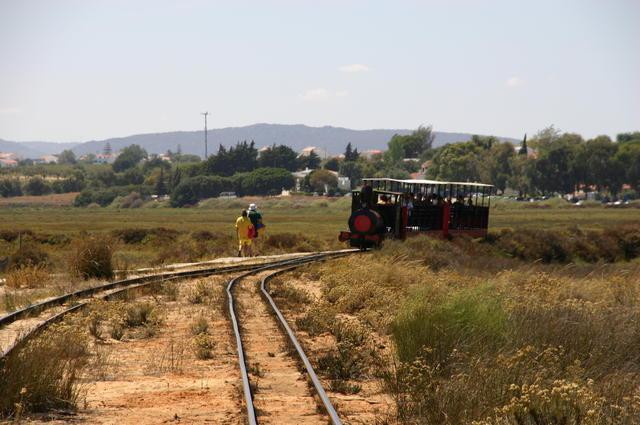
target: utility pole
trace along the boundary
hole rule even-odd
[[[200,114],[204,116],[204,122],[205,124],[204,129],[204,133],[205,139],[204,137],[205,149],[205,158],[204,156],[205,161],[206,161],[208,157],[207,138],[207,116],[209,113],[207,112],[205,112]]]

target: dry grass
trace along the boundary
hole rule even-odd
[[[80,378],[89,365],[89,346],[87,337],[77,326],[64,323],[53,326],[43,334],[27,343],[25,347],[15,352],[0,365],[0,417],[9,418],[19,418],[23,413],[44,411],[55,408],[64,409],[74,408],[81,393]]]
[[[468,249],[453,243],[417,239],[404,248],[392,243],[376,253],[332,261],[318,267],[323,297],[296,324],[312,333],[330,332],[337,336],[332,324],[343,314],[393,339],[395,354],[382,369],[384,389],[395,399],[396,415],[392,420],[405,424],[631,424],[640,422],[640,396],[636,385],[640,372],[637,354],[640,350],[640,335],[633,323],[640,321],[640,266],[631,262],[608,266],[584,265],[568,268],[508,261],[502,272],[488,265],[492,273],[487,273],[481,262],[470,258]],[[328,375],[341,375],[353,359],[342,359],[338,348],[322,361]],[[479,247],[483,261],[489,261],[491,252]]]
[[[115,241],[105,236],[91,235],[86,236],[73,242],[68,262],[71,273],[84,279],[95,278],[104,278],[109,279],[114,276],[114,270],[112,260],[115,247]]]
[[[36,265],[34,266],[21,266],[8,272],[6,275],[6,280],[5,285],[9,288],[17,289],[24,288],[41,288],[47,286],[50,281],[50,275],[43,265]]]

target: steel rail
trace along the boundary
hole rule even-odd
[[[116,290],[99,296],[97,298],[110,299],[126,291],[157,283],[188,278],[194,278],[261,268],[267,265],[274,267],[285,266],[294,260],[300,260],[308,258],[314,258],[318,255],[326,255],[334,252],[307,255],[290,259],[258,264],[219,267],[171,273],[163,273],[112,282],[102,285],[77,291],[47,300],[6,315],[0,318],[0,328],[15,321],[46,310],[53,307],[75,299],[93,296],[101,292]],[[20,337],[0,355],[0,366],[11,353],[28,340],[53,323],[59,321],[66,315],[86,307],[92,300],[88,299],[66,309],[42,321]]]
[[[239,368],[240,368],[244,395],[247,412],[248,425],[257,425],[258,423],[253,400],[253,395],[249,379],[245,354],[238,320],[235,309],[235,305],[233,295],[233,288],[238,281],[251,275],[275,268],[289,266],[284,270],[290,270],[305,264],[331,257],[337,257],[360,251],[356,250],[345,250],[343,251],[322,253],[286,261],[287,264],[269,265],[252,270],[235,277],[229,281],[226,288],[230,318],[236,340]],[[334,424],[341,424],[340,420],[327,397],[312,368],[310,369],[317,382],[321,391],[317,394],[324,394],[323,402],[327,408],[326,398],[329,406],[328,411]]]
[[[269,293],[267,284],[274,277],[301,266],[295,265],[275,272],[267,276],[262,279],[260,288],[264,297],[267,299],[278,319],[296,350],[305,367],[306,370],[311,379],[315,389],[323,404],[331,420],[334,425],[343,425],[334,407],[324,389],[320,381],[302,347],[282,313]]]
[[[242,271],[269,264],[279,262],[290,261],[291,259],[279,260],[271,262],[256,264],[215,267],[186,271],[153,274],[111,282],[101,285],[76,291],[58,296],[17,310],[13,312],[0,317],[0,328],[20,319],[32,316],[55,306],[63,304],[73,299],[89,297],[101,292],[107,291],[121,287],[127,287],[149,281],[154,282],[163,279],[178,277],[192,278],[225,273]],[[305,258],[310,255],[305,256],[295,258]]]

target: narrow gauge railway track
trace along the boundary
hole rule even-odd
[[[347,255],[358,250],[326,253],[299,259],[292,260],[289,265],[269,265],[246,272],[229,280],[226,289],[228,301],[229,312],[236,341],[239,365],[241,373],[243,390],[247,412],[247,418],[249,425],[257,425],[258,421],[254,398],[254,393],[251,387],[247,365],[247,356],[240,328],[238,315],[235,307],[234,288],[239,281],[250,276],[275,268],[281,268],[262,279],[260,288],[262,295],[268,303],[276,317],[288,340],[295,348],[299,358],[303,364],[317,394],[322,402],[322,406],[334,425],[342,425],[340,418],[326,393],[309,360],[293,332],[268,291],[268,283],[273,277],[311,262]]]
[[[43,301],[15,311],[4,316],[0,317],[0,329],[14,322],[35,316],[53,308],[68,303],[75,303],[75,304],[43,320],[15,339],[12,344],[0,353],[0,367],[6,357],[48,326],[60,320],[68,314],[81,310],[90,304],[91,300],[97,298],[110,299],[124,292],[158,283],[177,280],[204,277],[220,274],[248,271],[249,274],[255,270],[267,270],[271,268],[284,267],[303,261],[312,261],[329,256],[342,254],[349,251],[328,251],[294,258],[258,264],[242,265],[204,268],[195,270],[173,272],[154,274],[128,279],[121,280],[97,286],[76,291]]]

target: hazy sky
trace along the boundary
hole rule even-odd
[[[209,128],[246,125],[259,122],[341,126],[353,128],[411,128],[430,123],[438,130],[520,137],[554,123],[560,130],[580,133],[587,137],[640,129],[640,0],[422,1],[182,1],[0,0],[0,138],[11,140],[82,141],[149,132],[199,129],[202,125],[201,111],[210,111]]]

